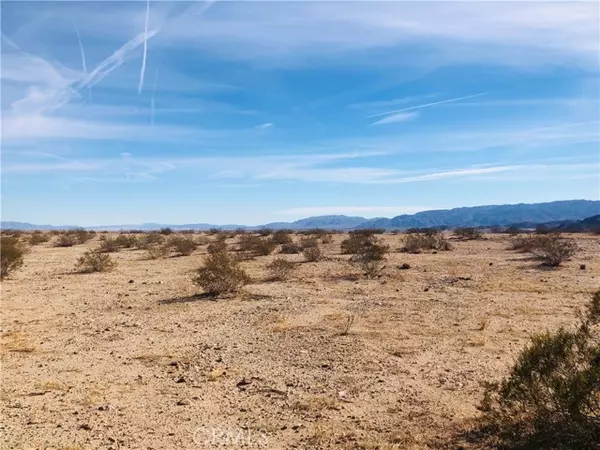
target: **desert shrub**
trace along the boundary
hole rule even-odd
[[[224,251],[219,253],[209,254],[204,261],[204,265],[197,270],[193,279],[194,283],[202,287],[207,294],[217,296],[224,294],[237,292],[240,288],[249,283],[250,279],[246,272],[239,266],[239,261],[232,257],[229,253]]]
[[[540,237],[538,236],[531,235],[527,236],[515,236],[510,239],[510,243],[508,249],[526,253],[531,251],[539,245]]]
[[[469,240],[476,240],[483,239],[483,234],[481,230],[473,227],[459,227],[454,229],[454,235],[460,239]]]
[[[280,281],[288,279],[293,272],[297,266],[294,262],[287,260],[283,258],[277,258],[270,262],[266,267],[270,274],[270,279]]]
[[[115,244],[122,248],[131,248],[135,247],[138,243],[137,239],[134,235],[130,234],[119,234],[115,239]]]
[[[94,238],[96,234],[94,231],[90,231],[83,229],[76,229],[71,231],[72,234],[76,236],[77,243],[81,244],[85,243]]]
[[[299,242],[301,249],[306,249],[312,247],[318,247],[319,243],[318,239],[314,236],[302,236]]]
[[[575,255],[578,249],[576,243],[563,238],[558,235],[547,235],[543,236],[538,236],[537,243],[531,251],[532,255],[533,254],[541,260],[543,265],[551,267],[557,267],[565,261]]]
[[[210,235],[213,235],[221,233],[221,230],[222,229],[213,227],[214,228],[210,228],[207,233]]]
[[[292,238],[288,230],[277,230],[277,231],[273,233],[272,240],[277,244],[288,244],[292,242]]]
[[[100,238],[100,244],[96,251],[96,252],[105,253],[118,252],[121,248],[121,247],[116,239],[111,237],[107,235]]]
[[[530,345],[521,352],[508,377],[499,383],[488,384],[482,408],[485,412],[480,432],[487,448],[542,449],[598,449],[600,441],[600,334],[598,328],[600,321],[600,291],[597,291],[574,332],[561,328],[553,333],[540,334],[533,337]]]
[[[17,238],[10,236],[2,236],[0,240],[0,279],[3,279],[11,273],[21,267],[23,263],[23,257],[25,253],[25,248],[19,243]]]
[[[382,241],[376,238],[370,239],[372,240],[367,241],[355,252],[351,258],[351,261],[360,267],[364,271],[367,278],[374,278],[378,276],[381,270],[381,266],[386,254],[389,250],[389,246],[384,245]]]
[[[306,261],[311,262],[315,262],[321,259],[322,255],[321,249],[317,246],[308,246],[310,247],[305,247],[302,251],[302,253]]]
[[[164,244],[154,244],[148,246],[145,248],[146,252],[146,257],[149,259],[157,259],[164,258],[170,255],[171,249],[170,245]]]
[[[348,238],[343,240],[341,244],[341,252],[344,254],[354,254],[358,252],[366,243],[374,239],[374,235],[366,233],[352,232],[354,233],[350,233]]]
[[[253,235],[244,235],[240,237],[239,244],[239,249],[242,251],[247,252],[253,256],[262,255],[266,256],[273,252],[278,245],[270,239]]]
[[[287,243],[289,244],[284,244],[281,246],[280,253],[285,254],[297,254],[301,252],[302,248],[299,244],[295,243]]]
[[[164,228],[160,228],[159,232],[164,235],[169,235],[173,233],[173,232],[172,228],[168,227],[162,227]]]
[[[112,259],[111,256],[105,253],[101,253],[97,251],[92,250],[84,253],[76,262],[76,270],[82,273],[105,272],[112,270],[116,264]]]
[[[273,230],[268,228],[263,228],[256,231],[259,236],[265,237],[269,236],[273,234]]]
[[[140,249],[147,249],[151,246],[163,244],[165,240],[164,236],[157,232],[153,232],[145,235],[139,239],[137,244]]]
[[[420,253],[425,250],[435,250],[448,251],[452,250],[452,245],[439,230],[435,230],[435,233],[431,231],[421,234],[413,233],[406,236],[403,241],[403,246],[400,251],[402,251],[415,254]]]
[[[49,241],[50,239],[49,235],[45,233],[38,231],[34,231],[29,238],[29,241],[28,241],[30,245],[38,245]]]
[[[504,233],[505,231],[506,230],[502,227],[496,226],[490,228],[491,233],[498,234]]]
[[[217,240],[210,243],[207,248],[208,253],[211,254],[222,252],[227,250],[227,245],[225,241],[223,240]]]
[[[179,254],[184,256],[188,256],[192,254],[196,249],[198,245],[194,239],[190,237],[174,236],[168,240],[168,246],[174,249]]]
[[[63,233],[59,235],[58,236],[54,244],[57,247],[71,247],[77,244],[78,242],[75,236],[71,234],[67,233]]]
[[[383,228],[364,228],[366,229],[362,229],[350,231],[350,234],[371,235],[378,234],[384,234],[386,230]]]

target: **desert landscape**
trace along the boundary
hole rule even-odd
[[[533,333],[572,327],[580,311],[600,285],[600,235],[572,234],[564,237],[578,246],[577,254],[557,268],[542,267],[531,255],[510,249],[514,238],[506,234],[485,234],[482,239],[460,239],[445,231],[451,250],[401,251],[407,234],[382,233],[375,238],[390,249],[370,276],[341,246],[349,233],[289,235],[293,243],[315,239],[321,254],[309,262],[304,254],[281,254],[283,244],[275,244],[267,256],[239,252],[240,240],[250,233],[212,232],[167,235],[195,240],[197,247],[186,257],[173,252],[158,255],[136,245],[146,234],[127,234],[131,242],[106,251],[115,266],[106,272],[80,273],[75,263],[87,251],[113,242],[119,233],[89,235],[84,243],[57,248],[58,233],[45,233],[51,240],[28,246],[23,265],[2,281],[1,353],[2,363],[2,449],[206,449],[213,448],[326,449],[400,449],[469,447],[470,443],[452,444],[457,434],[480,416],[485,383],[502,380]],[[250,278],[237,292],[208,296],[192,279],[209,255],[223,250],[223,242]],[[281,258],[295,263],[279,273],[269,264]],[[30,234],[20,233],[19,241],[29,241]]]

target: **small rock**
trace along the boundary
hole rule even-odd
[[[131,278],[128,282],[128,283],[133,284],[134,282],[133,278],[132,280]]]
[[[292,429],[292,430],[296,431],[300,429],[301,427],[302,429],[302,424],[295,424],[291,427]]]
[[[424,292],[428,292],[429,290],[429,289],[427,286],[425,289],[424,287]]]
[[[581,269],[579,270],[586,270],[586,264],[580,264],[579,268]]]
[[[489,262],[489,266],[493,266],[493,262]]]
[[[177,405],[182,406],[186,406],[191,404],[190,400],[188,399],[182,399],[177,402]]]
[[[80,424],[79,428],[85,430],[90,431],[92,429],[90,425],[85,423],[84,424]]]
[[[404,263],[402,265],[398,267],[401,270],[407,270],[411,268],[410,264]]]
[[[176,382],[177,383],[185,383],[188,381],[183,377],[181,377],[177,379]]]

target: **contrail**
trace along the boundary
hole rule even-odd
[[[411,107],[374,114],[367,116],[368,118],[387,115],[401,112],[413,110],[435,105],[453,102],[459,101],[482,96],[487,95],[487,91],[482,93],[460,97],[454,98],[441,101],[424,104]]]
[[[86,60],[84,50],[81,39],[79,31],[74,20],[73,21],[73,26],[74,26],[77,37],[81,55],[82,60],[82,64],[84,72],[85,73],[87,74]]]
[[[84,77],[76,87],[80,89],[83,88],[87,88],[95,85],[113,71],[124,63],[127,55],[158,33],[154,30],[147,33],[141,33],[137,36],[126,43],[118,49],[110,56],[100,63],[97,67]]]
[[[138,87],[138,95],[142,92],[143,87],[145,70],[146,66],[147,50],[147,44],[148,38],[147,38],[149,19],[149,14],[150,0],[147,0],[146,9],[145,26],[144,33],[146,37],[144,40],[143,56],[139,82]]]

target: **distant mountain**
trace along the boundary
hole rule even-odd
[[[263,228],[300,230],[316,228],[344,230],[371,228],[402,229],[417,227],[445,227],[472,226],[476,227],[507,226],[518,224],[533,227],[539,224],[554,223],[553,227],[570,225],[583,220],[597,221],[600,214],[600,201],[582,200],[571,200],[532,204],[498,205],[455,208],[456,209],[426,211],[411,215],[401,215],[390,219],[386,218],[367,219],[362,217],[338,215],[319,216],[306,218],[291,222],[279,222],[256,226],[230,225],[217,225],[202,223],[177,225],[152,223],[87,227],[96,230],[128,230],[132,229],[153,230],[169,227],[175,230],[191,229],[198,230],[207,230],[211,228],[253,230]],[[37,225],[20,222],[1,221],[1,229],[41,230],[75,228],[67,226]]]
[[[600,213],[600,201],[580,200],[572,200],[533,204],[497,205],[470,207],[464,207],[447,210],[438,210],[426,211],[411,215],[403,215],[388,219],[373,219],[360,224],[358,228],[369,228],[404,229],[414,227],[431,227],[488,226],[506,226],[518,223],[528,222],[537,224],[555,221],[573,220],[577,221]]]

